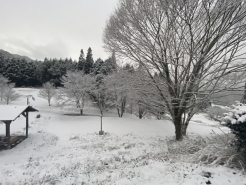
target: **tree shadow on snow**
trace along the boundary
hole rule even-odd
[[[100,115],[98,114],[85,114],[81,115],[78,113],[68,113],[63,115],[70,116],[82,116],[80,117],[87,116],[93,116],[100,117]]]
[[[75,116],[88,117],[86,116],[92,117],[90,116],[96,117],[100,117],[100,114],[85,114],[81,115],[78,113],[67,113],[63,115],[68,116]],[[105,115],[102,116],[105,117],[119,117],[117,115],[113,115],[109,114],[110,115],[105,114]]]

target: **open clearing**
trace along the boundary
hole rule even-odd
[[[87,107],[84,112],[86,116],[79,116],[75,109],[66,107],[60,108],[55,106],[53,101],[51,107],[48,106],[47,100],[37,97],[38,90],[29,88],[19,88],[15,90],[22,95],[20,99],[11,103],[13,105],[26,105],[26,95],[31,95],[35,97],[35,101],[30,100],[31,105],[40,111],[36,113],[30,113],[29,124],[30,122],[29,138],[10,150],[0,151],[0,184],[14,184],[18,185],[23,184],[88,184],[102,184],[133,185],[137,184],[146,185],[172,184],[171,185],[181,184],[185,185],[202,184],[210,183],[214,185],[246,185],[246,179],[242,172],[235,169],[231,169],[221,166],[205,166],[201,164],[186,162],[185,158],[178,160],[174,160],[169,150],[168,141],[172,140],[174,136],[174,126],[170,121],[147,119],[140,120],[134,116],[126,113],[123,118],[118,118],[116,112],[106,112],[103,118],[103,129],[107,134],[99,137],[100,123],[99,111],[95,108]],[[212,137],[214,133],[223,134],[212,121],[207,119],[204,115],[197,115],[191,123],[188,129],[188,136]],[[20,135],[25,133],[25,118],[22,116],[15,121],[11,123],[11,135],[15,134]],[[0,134],[5,135],[5,124],[0,123]],[[35,117],[40,114],[40,118]]]

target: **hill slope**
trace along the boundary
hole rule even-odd
[[[1,49],[0,48],[0,53],[6,58],[16,58],[23,59],[23,58],[28,62],[34,61],[32,59],[26,56],[22,56],[17,54],[12,54],[7,51],[5,51]]]

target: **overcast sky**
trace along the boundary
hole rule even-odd
[[[105,52],[101,45],[103,45],[102,40],[103,29],[109,17],[112,13],[117,4],[118,0],[0,0],[0,48],[14,54],[18,54],[27,56],[33,59],[37,59],[42,60],[46,57],[51,58],[59,58],[72,57],[73,60],[78,60],[81,48],[86,55],[87,49],[91,46],[94,60],[98,58],[106,59],[110,54]]]

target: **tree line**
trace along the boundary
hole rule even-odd
[[[45,58],[44,61],[40,61],[36,60],[37,61],[28,62],[24,59],[12,58],[5,58],[0,52],[0,74],[9,80],[10,83],[14,83],[16,87],[37,87],[41,86],[48,81],[52,83],[57,87],[61,86],[61,77],[66,74],[67,71],[84,71],[85,74],[92,73],[96,73],[100,65],[103,65],[105,69],[106,74],[114,69],[110,63],[112,57],[110,57],[104,61],[99,58],[94,62],[91,48],[89,48],[85,58],[83,50],[81,50],[80,56],[78,61],[66,58],[67,59],[57,59],[55,58],[51,59]]]
[[[44,61],[39,61],[27,62],[25,59],[5,58],[1,56],[0,80],[1,96],[1,101],[5,100],[7,104],[17,99],[18,96],[13,89],[14,86],[19,87],[25,86],[38,87],[44,87],[39,91],[39,96],[47,99],[49,107],[51,104],[51,99],[55,98],[57,103],[61,105],[72,104],[80,110],[80,114],[83,115],[83,110],[86,103],[91,102],[99,108],[101,115],[107,108],[116,108],[118,116],[122,117],[127,108],[131,114],[135,113],[140,119],[150,110],[150,106],[146,106],[151,103],[145,101],[141,88],[144,83],[144,72],[141,67],[135,69],[131,64],[126,64],[122,67],[119,67],[116,62],[115,52],[112,52],[112,55],[104,61],[100,58],[94,61],[91,48],[89,48],[85,57],[83,49],[81,50],[78,62],[71,59],[49,59],[45,58]]]

